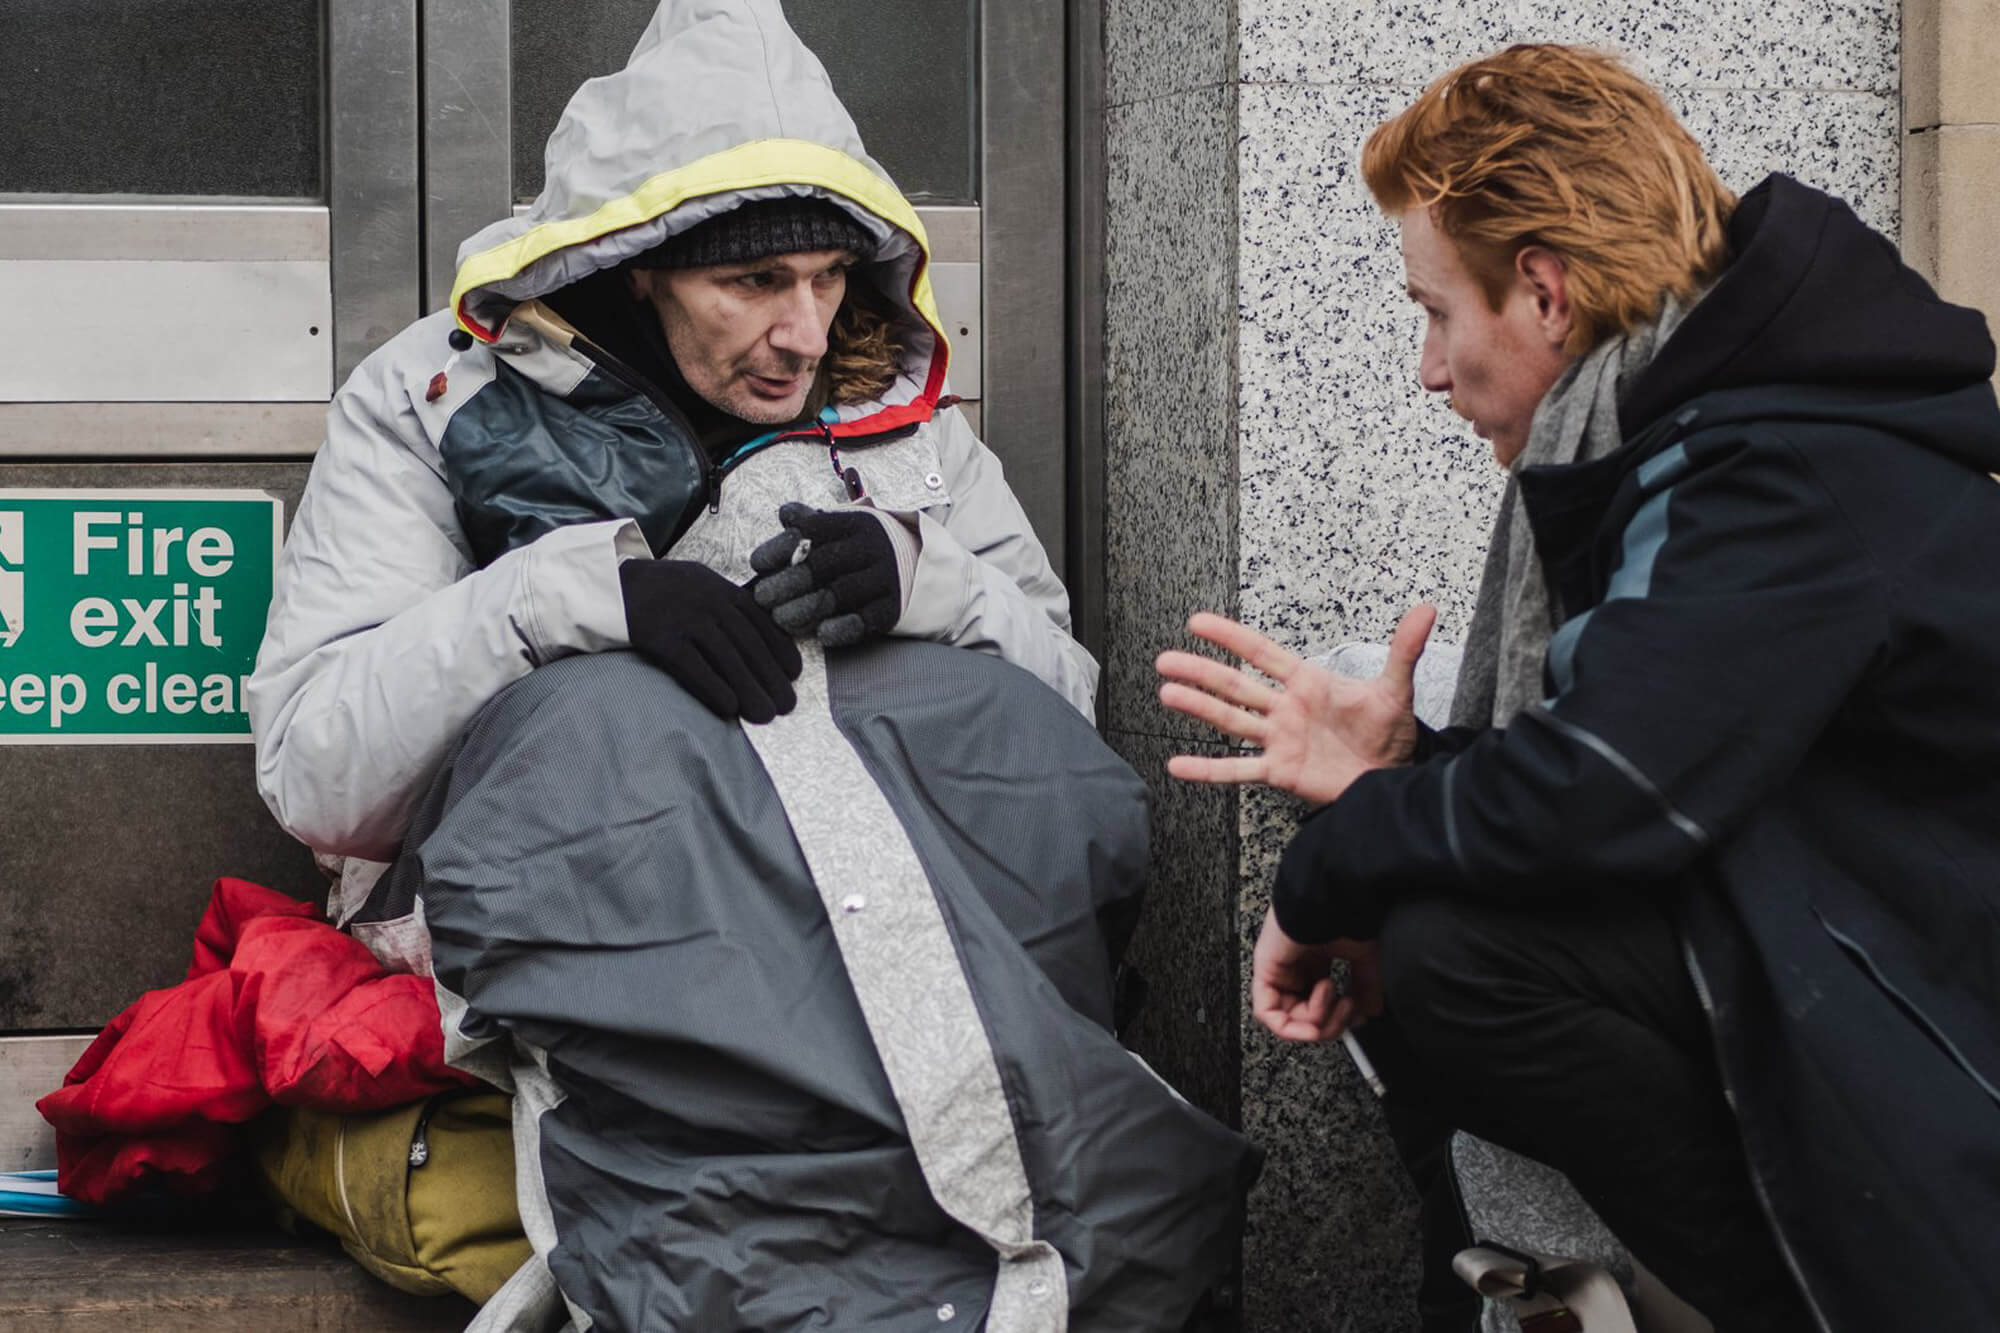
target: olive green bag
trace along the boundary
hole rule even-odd
[[[509,1097],[495,1091],[448,1093],[385,1112],[349,1115],[282,1107],[258,1119],[252,1129],[258,1175],[285,1210],[335,1235],[361,1266],[396,1288],[428,1296],[457,1292],[482,1305],[531,1255],[517,1211]]]

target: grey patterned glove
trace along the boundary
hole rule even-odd
[[[904,594],[896,546],[884,524],[896,521],[871,509],[819,510],[794,501],[779,509],[780,532],[757,547],[750,560],[757,576],[749,586],[758,604],[768,610],[777,625],[799,638],[811,637],[830,647],[851,646],[887,632],[901,616]],[[801,545],[806,547],[804,558],[797,558]]]

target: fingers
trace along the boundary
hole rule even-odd
[[[723,621],[723,627],[736,656],[735,670],[743,676],[745,684],[739,687],[745,719],[752,721],[768,721],[777,714],[790,712],[796,705],[796,696],[784,666],[751,617],[747,615]],[[787,645],[796,656],[796,648],[787,641]]]
[[[1263,716],[1229,704],[1211,695],[1185,685],[1171,682],[1160,687],[1158,698],[1166,707],[1183,713],[1229,735],[1261,745],[1269,731],[1268,719]]]
[[[869,632],[861,616],[857,612],[827,617],[819,623],[814,635],[823,646],[830,648],[845,648],[855,646],[869,637]]]
[[[749,586],[752,597],[784,632],[801,637],[816,637],[829,647],[849,646],[890,628],[901,615],[900,590],[893,544],[874,515],[851,511],[820,511],[792,502],[779,509],[785,531],[761,544],[751,556],[758,576]],[[802,541],[811,545],[803,559],[796,558]]]
[[[901,615],[900,600],[892,586],[889,596],[878,597],[842,614],[830,615],[819,623],[813,635],[825,646],[831,648],[843,648],[857,645],[875,636],[889,632]],[[835,589],[837,606],[844,607],[853,605],[847,590],[837,583]],[[859,575],[849,579],[861,579],[867,576]]]
[[[1423,653],[1438,616],[1437,607],[1428,603],[1420,603],[1407,612],[1399,623],[1392,637],[1381,677],[1413,690],[1414,671]]]
[[[811,635],[823,620],[840,610],[832,590],[821,588],[782,602],[772,607],[770,614],[775,623],[790,634],[803,637]]]
[[[784,570],[791,564],[802,539],[800,533],[794,529],[787,527],[758,545],[751,553],[750,562],[753,571],[761,575],[772,575]]]
[[[1161,653],[1156,660],[1156,669],[1160,675],[1198,688],[1236,705],[1259,712],[1267,712],[1277,700],[1278,692],[1264,682],[1229,664],[1195,654],[1175,650]]]
[[[1302,1004],[1294,1016],[1311,1025],[1316,1033],[1323,1030],[1330,1018],[1338,998],[1331,977],[1320,978]]]
[[[774,617],[760,607],[744,607],[743,617],[752,627],[787,680],[795,680],[801,673],[804,664],[794,638],[777,624]]]
[[[706,627],[692,637],[692,642],[705,663],[726,685],[735,700],[735,714],[750,723],[767,723],[775,717],[778,710],[757,669],[760,652],[747,651],[738,637],[752,635],[747,625],[726,620]]]
[[[860,537],[815,541],[804,562],[821,583],[831,583],[841,576],[848,575],[882,564],[884,555],[893,563],[893,549],[875,519],[865,519],[882,539],[878,544]]]
[[[1198,612],[1188,620],[1188,630],[1197,637],[1217,645],[1243,659],[1252,666],[1282,683],[1302,664],[1302,659],[1267,637],[1235,621],[1207,612]]]
[[[1290,1009],[1290,997],[1280,990],[1263,976],[1253,973],[1251,985],[1251,1002],[1253,1014],[1258,1021],[1280,1037]]]
[[[740,711],[736,693],[710,663],[705,654],[692,643],[684,643],[670,656],[659,663],[671,678],[699,703],[717,716],[726,719],[735,719]]]
[[[813,572],[806,564],[794,564],[761,577],[750,586],[756,604],[768,610],[809,594],[817,584]]]
[[[1355,1005],[1352,1000],[1338,992],[1332,977],[1320,979],[1304,1003],[1296,1008],[1292,1017],[1292,1028],[1296,1035],[1291,1039],[1318,1042],[1336,1040],[1346,1031],[1353,1018]]]
[[[1282,990],[1262,978],[1252,977],[1252,1013],[1260,1023],[1282,1040],[1298,1042],[1318,1042],[1336,1039],[1345,1028],[1345,1015],[1349,1005],[1345,999],[1337,999],[1330,979],[1321,979],[1305,997]]]
[[[868,561],[831,580],[826,585],[834,595],[838,606],[845,611],[859,611],[872,603],[887,599],[901,600],[898,576],[894,565],[876,561]]]
[[[1223,784],[1233,784],[1263,782],[1266,770],[1266,761],[1262,755],[1238,757],[1215,757],[1183,755],[1169,758],[1168,771],[1172,776],[1189,781]]]

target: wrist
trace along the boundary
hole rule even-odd
[[[889,539],[895,560],[898,592],[897,614],[899,619],[909,606],[922,546],[921,539],[915,526],[915,517],[887,511],[875,510],[876,515]]]
[[[1272,912],[1281,932],[1301,945],[1320,945],[1338,938],[1372,939],[1379,933],[1380,921],[1387,907],[1342,881],[1338,872],[1337,849],[1341,836],[1333,806],[1324,806],[1304,821],[1282,855],[1272,891]]]

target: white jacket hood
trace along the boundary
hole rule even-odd
[[[663,0],[622,71],[585,82],[571,99],[545,147],[545,188],[525,214],[489,225],[462,244],[452,303],[459,324],[481,342],[496,342],[513,307],[621,262],[746,201],[792,195],[822,197],[846,209],[876,239],[874,279],[923,323],[908,349],[905,380],[888,397],[892,415],[926,419],[941,392],[949,351],[928,276],[929,243],[914,209],[865,148],[822,65],[790,28],[777,0]]]

